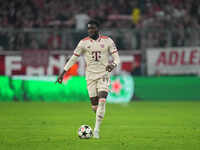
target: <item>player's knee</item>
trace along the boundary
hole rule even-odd
[[[94,97],[90,97],[91,102],[92,106],[94,105],[98,105],[98,98],[99,100],[98,96]]]
[[[106,91],[100,91],[98,94],[99,99],[106,99],[108,94],[108,92]]]
[[[95,113],[97,111],[98,105],[92,105],[92,109]]]
[[[92,106],[92,110],[96,113],[98,105],[98,97],[97,96],[95,97],[90,97],[91,102]]]

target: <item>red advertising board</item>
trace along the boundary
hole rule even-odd
[[[175,48],[155,49],[148,49],[147,52],[147,67],[148,73],[149,75],[164,74],[199,74],[200,72],[200,47],[186,47],[182,48]]]
[[[24,56],[26,56],[22,54],[16,55],[8,55],[4,54],[0,55],[0,75],[9,75],[7,76],[16,75],[27,75],[34,76],[34,75],[38,76],[42,76],[46,75],[50,76],[53,75],[57,75],[62,72],[64,66],[66,61],[66,55],[57,53],[58,54],[52,54],[48,55],[48,62],[46,63],[43,61],[38,60],[39,57],[36,57],[32,56],[30,62],[32,62],[30,65],[26,59],[24,62]],[[132,69],[133,63],[140,63],[141,58],[141,54],[133,54],[131,55],[120,55],[121,62],[119,66],[115,71],[118,73],[122,71],[130,72]],[[78,71],[79,75],[84,75],[85,66],[83,58],[81,58],[83,57],[79,58],[77,62],[79,66]],[[40,66],[38,62],[38,61],[42,62]],[[45,53],[45,60],[47,56]],[[34,62],[34,57],[35,59],[35,65]],[[39,58],[42,59],[42,57]],[[48,65],[43,65],[46,64]]]

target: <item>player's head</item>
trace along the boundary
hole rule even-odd
[[[90,20],[88,23],[88,34],[91,38],[95,39],[98,38],[99,34],[99,25],[98,21],[94,20]]]

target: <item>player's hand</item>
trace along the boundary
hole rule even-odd
[[[110,64],[106,66],[106,71],[111,72],[117,65],[115,63],[111,63],[113,64]]]
[[[62,84],[63,78],[63,76],[61,74],[57,79],[55,83],[57,83]]]
[[[63,71],[58,77],[55,83],[57,83],[62,84],[63,78],[63,77],[66,72],[64,69]]]

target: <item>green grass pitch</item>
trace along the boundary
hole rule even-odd
[[[93,129],[95,120],[95,115],[92,111],[89,102],[63,103],[26,102],[26,103],[21,102],[17,103],[11,102],[0,102],[0,150],[200,150],[200,101],[177,102],[173,101],[160,102],[156,101],[138,101],[127,104],[107,104],[106,114],[101,129],[101,137],[99,140],[93,139],[79,139],[77,135],[78,128],[83,124],[89,124]]]

